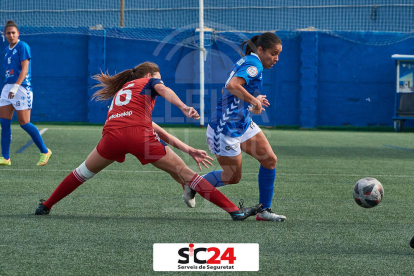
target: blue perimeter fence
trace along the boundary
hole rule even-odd
[[[396,85],[395,63],[390,56],[394,54],[414,55],[414,33],[365,32],[291,31],[278,31],[277,35],[282,39],[283,47],[279,62],[270,70],[265,70],[263,93],[267,95],[271,105],[265,112],[252,118],[259,124],[268,126],[293,125],[304,127],[329,126],[392,126]],[[176,92],[183,101],[199,110],[199,64],[198,33],[193,29],[110,28],[105,29],[67,28],[68,33],[53,33],[53,28],[22,27],[20,39],[28,43],[32,50],[32,80],[34,95],[34,107],[32,111],[32,121],[104,123],[110,103],[90,101],[94,92],[92,75],[107,70],[112,74],[131,68],[144,61],[151,61],[160,65],[163,82]],[[205,115],[208,120],[220,96],[223,85],[233,64],[240,58],[237,48],[241,42],[258,33],[251,32],[214,32],[206,32],[205,41],[207,53],[205,64]],[[194,120],[185,118],[178,109],[159,97],[156,104],[153,115],[155,122],[176,124],[187,123],[199,124]],[[1,46],[5,49],[9,44],[3,39]],[[3,63],[0,64],[0,71],[4,72]]]

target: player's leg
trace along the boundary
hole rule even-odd
[[[39,161],[36,165],[42,166],[46,165],[48,162],[52,154],[52,151],[46,147],[39,131],[36,126],[33,125],[30,121],[31,112],[30,108],[25,110],[16,110],[17,114],[20,126],[20,127],[28,133],[40,151],[40,157]]]
[[[59,185],[47,200],[41,203],[36,210],[35,215],[44,215],[49,213],[54,204],[55,204],[65,197],[71,193],[82,184],[86,181],[90,179],[97,173],[115,161],[106,159],[99,154],[96,148],[95,148],[81,165],[69,174]]]
[[[236,206],[225,196],[208,182],[189,168],[179,156],[173,151],[169,147],[165,147],[166,155],[157,161],[152,163],[154,166],[170,174],[173,178],[179,182],[189,186],[197,192],[203,197],[224,210],[230,214],[234,220],[244,219],[260,210],[261,204],[250,208],[244,208],[240,209]]]
[[[240,146],[240,142],[241,138],[237,137],[230,137],[220,133],[216,133],[209,125],[206,134],[207,138],[206,140],[209,147],[211,153],[215,154],[220,165],[223,170],[217,170],[209,173],[203,176],[206,180],[210,182],[214,187],[218,187],[223,186],[227,184],[236,184],[240,181],[242,173],[242,158]]]
[[[222,156],[216,155],[218,161],[222,169],[214,171],[202,176],[206,180],[213,186],[216,188],[229,184],[236,184],[240,181],[242,172],[242,155],[238,154],[237,156]],[[184,191],[182,196],[184,201],[188,207],[193,208],[195,207],[195,191],[189,186],[183,186]]]
[[[276,166],[277,158],[264,134],[257,125],[256,126],[252,121],[253,125],[251,129],[245,133],[245,139],[241,144],[241,149],[259,161],[261,165],[260,166],[258,178],[259,194],[259,202],[263,204],[263,212],[262,212],[256,216],[256,220],[277,221],[283,221],[287,218],[284,216],[275,214],[270,209],[273,196],[276,173]]]
[[[40,157],[39,161],[37,165],[43,166],[47,164],[48,161],[52,154],[52,152],[46,147],[37,127],[33,125],[30,121],[31,115],[31,109],[33,102],[33,93],[29,90],[21,86],[20,86],[18,91],[15,97],[18,101],[13,105],[15,106],[19,123],[22,129],[26,131],[30,136],[40,151]]]
[[[209,126],[208,126],[206,135],[207,137],[206,141],[212,154],[216,154],[217,160],[221,166],[222,170],[213,171],[203,176],[203,178],[216,188],[229,184],[235,184],[239,182],[241,178],[242,168],[242,158],[240,146],[240,137],[230,137],[216,132]],[[183,186],[184,192],[182,198],[189,208],[195,208],[195,192],[189,186]]]
[[[0,114],[1,136],[1,148],[2,156],[0,159],[0,165],[11,165],[10,154],[10,148],[12,136],[11,123],[14,111],[15,110],[12,104],[8,104],[7,100],[0,98]],[[6,104],[8,105],[1,105]]]
[[[216,155],[218,161],[222,169],[223,169],[221,173],[221,180],[219,177],[218,180],[220,184],[220,180],[224,185],[231,184],[235,184],[239,183],[242,175],[242,155],[241,153],[236,156],[224,156]],[[216,176],[218,176],[217,173]]]

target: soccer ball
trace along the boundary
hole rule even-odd
[[[354,187],[353,192],[353,196],[356,203],[360,206],[366,208],[371,208],[376,206],[380,203],[383,198],[384,194],[384,190],[382,184],[378,180],[374,178],[367,177],[362,179],[358,180]]]

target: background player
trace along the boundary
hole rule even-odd
[[[215,111],[210,120],[207,131],[207,141],[210,151],[217,156],[217,159],[223,170],[211,172],[203,177],[214,186],[218,187],[228,184],[235,184],[240,181],[242,173],[242,158],[241,151],[248,153],[261,163],[258,177],[259,195],[259,202],[263,204],[263,211],[256,215],[256,220],[269,221],[284,221],[286,217],[272,212],[270,208],[273,196],[277,158],[263,132],[250,118],[250,113],[259,114],[263,111],[263,107],[268,107],[269,103],[265,95],[259,95],[263,85],[262,74],[264,68],[269,69],[278,61],[278,57],[282,49],[282,41],[273,33],[268,32],[255,36],[241,45],[242,50],[245,45],[245,56],[234,65],[222,91],[222,96]],[[195,207],[195,192],[185,186],[183,198],[189,207]]]
[[[17,25],[11,20],[6,23],[4,32],[10,45],[5,50],[4,64],[6,69],[4,85],[1,95],[0,102],[1,143],[2,157],[0,157],[0,165],[11,165],[10,154],[10,147],[12,135],[11,128],[11,120],[16,109],[18,120],[20,125],[30,136],[40,151],[40,161],[36,164],[41,166],[46,165],[52,153],[45,145],[41,136],[38,130],[30,121],[31,112],[33,101],[33,95],[31,85],[31,57],[30,48],[27,43],[19,40],[19,31]]]
[[[115,161],[123,163],[127,153],[134,154],[143,165],[150,163],[156,167],[167,172],[179,183],[190,186],[202,196],[229,213],[234,220],[242,220],[260,210],[261,205],[249,208],[238,208],[231,201],[204,179],[190,169],[176,153],[160,141],[159,136],[185,152],[191,152],[190,148],[152,122],[152,113],[157,95],[160,95],[173,104],[180,108],[187,117],[199,119],[199,115],[194,108],[186,106],[173,91],[163,84],[158,66],[153,63],[145,62],[132,69],[127,70],[113,76],[102,73],[93,77],[101,83],[96,85],[103,88],[94,94],[94,99],[103,100],[113,98],[103,130],[103,136],[97,147],[93,150],[84,162],[64,179],[48,199],[40,204],[34,214],[41,215],[48,214],[53,205],[69,194],[84,182]],[[195,156],[200,168],[200,163],[209,162],[206,152],[199,151]]]

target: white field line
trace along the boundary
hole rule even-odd
[[[46,128],[42,129],[40,132],[39,130],[40,135],[41,135],[47,131],[48,129],[49,128]]]
[[[318,173],[320,174],[314,173],[277,173],[277,175],[290,176],[339,176],[348,177],[365,176],[365,174],[350,174]],[[112,170],[104,170],[99,173],[105,172],[114,173],[135,173],[139,174],[144,173],[164,173],[166,172],[160,170],[154,171],[138,171]],[[410,178],[414,178],[414,175],[390,175],[385,174],[383,175],[371,175],[374,177],[391,177]],[[39,169],[24,169],[0,168],[0,171],[39,171]],[[59,170],[49,169],[45,171],[54,172],[69,172],[74,170]],[[243,173],[243,175],[257,175],[258,173],[256,172],[254,173]],[[205,174],[205,172],[201,172],[200,174]]]

